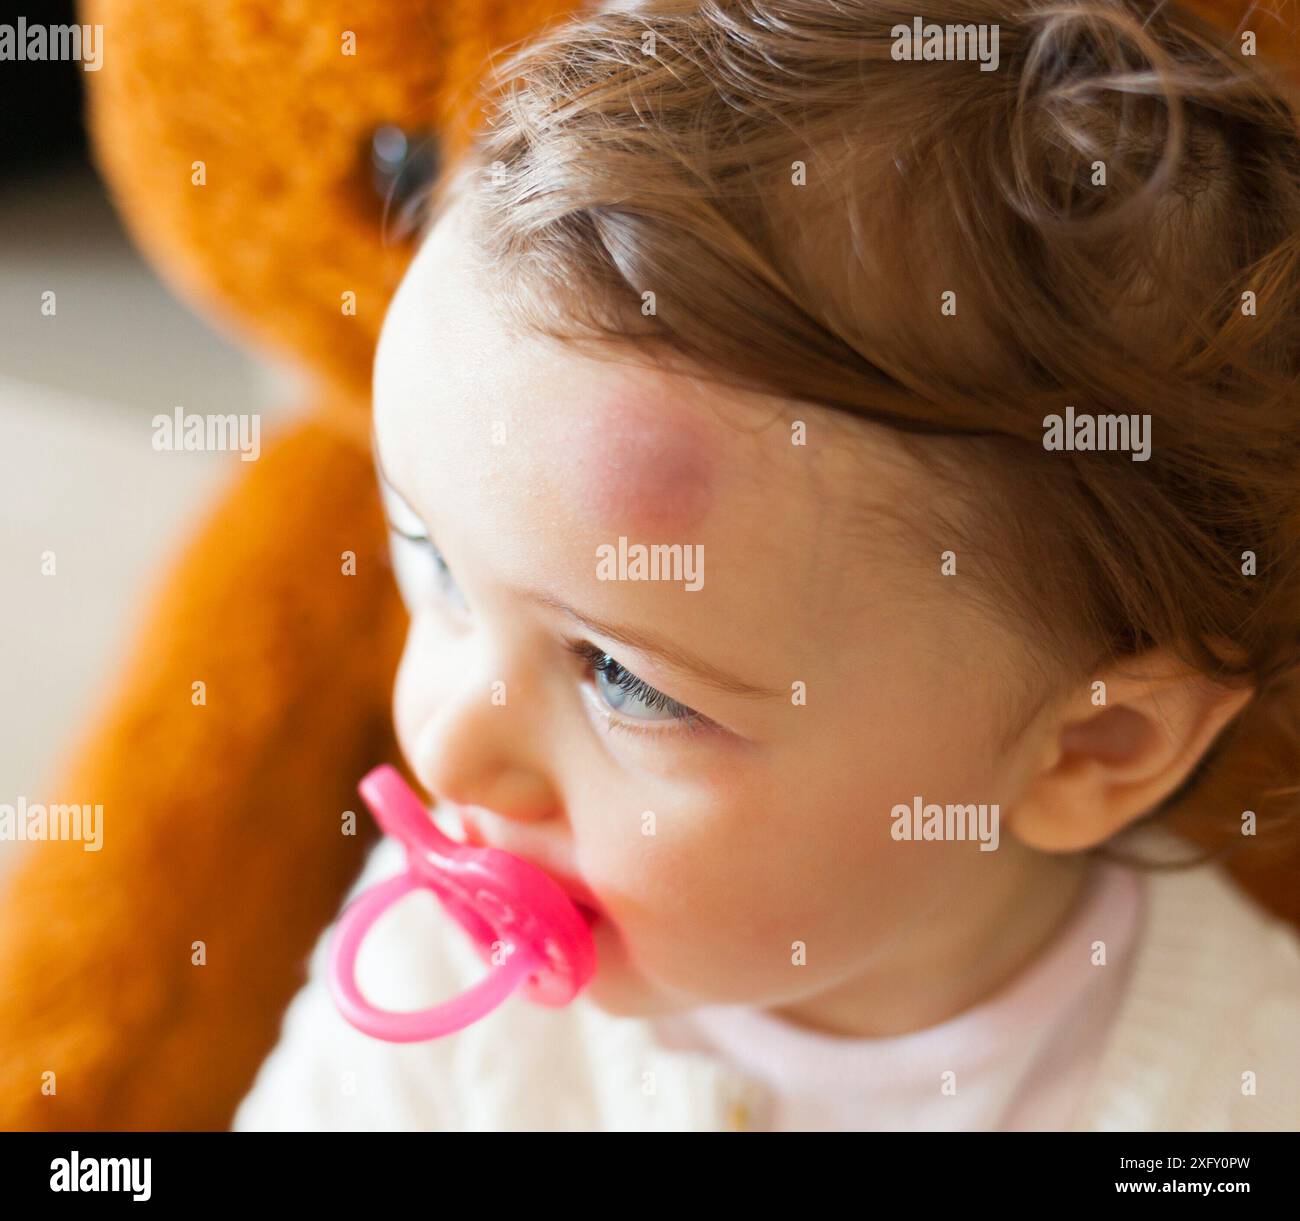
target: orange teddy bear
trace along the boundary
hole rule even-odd
[[[102,853],[32,852],[9,883],[0,937],[0,1121],[4,1129],[225,1128],[275,1039],[283,1009],[305,978],[306,955],[359,869],[375,828],[356,797],[355,782],[378,761],[398,761],[388,702],[406,620],[386,567],[386,535],[371,468],[368,419],[370,363],[385,309],[413,251],[411,241],[392,239],[395,197],[427,183],[433,149],[445,165],[463,145],[475,116],[467,106],[490,52],[527,35],[570,6],[551,0],[395,0],[375,6],[319,0],[306,7],[251,0],[86,0],[79,20],[104,26],[105,64],[89,77],[91,125],[101,167],[137,240],[182,296],[293,359],[315,378],[308,409],[252,463],[176,562],[142,623],[111,706],[76,752],[58,791],[90,793],[106,812]],[[355,837],[339,833],[344,810],[360,810]],[[206,683],[206,706],[191,704],[193,682]]]
[[[378,762],[398,760],[388,702],[406,620],[386,567],[385,531],[372,475],[368,418],[370,364],[385,308],[413,252],[411,240],[387,237],[403,200],[421,188],[464,147],[477,116],[471,99],[490,55],[576,6],[559,0],[393,0],[374,6],[323,0],[307,5],[250,0],[85,0],[81,18],[105,28],[105,66],[90,78],[92,126],[102,168],[138,241],[183,295],[295,360],[315,376],[309,410],[263,451],[179,558],[141,626],[114,702],[79,749],[61,790],[103,802],[106,831],[102,853],[34,852],[12,879],[0,931],[0,1127],[8,1129],[224,1129],[275,1039],[284,1008],[304,980],[307,955],[362,865],[374,824],[362,814],[355,837],[340,833],[343,811],[357,808],[356,780]],[[1272,908],[1300,922],[1295,873],[1256,866],[1246,881]],[[1234,32],[1251,6],[1243,0],[1203,0],[1193,6]],[[1261,54],[1290,54],[1289,31],[1262,13],[1257,23]],[[193,682],[206,683],[206,705],[190,702]]]

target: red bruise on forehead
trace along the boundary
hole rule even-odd
[[[580,443],[573,473],[581,494],[598,507],[611,527],[638,534],[635,541],[656,542],[684,541],[681,536],[699,524],[708,513],[714,497],[714,464],[709,453],[714,443],[707,428],[692,417],[699,409],[675,404],[671,407],[624,399],[611,402],[599,416],[593,417]]]

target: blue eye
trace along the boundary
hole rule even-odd
[[[468,611],[468,605],[445,560],[427,535],[407,533],[390,523],[390,548],[395,573],[404,598],[412,610],[431,593],[450,602],[460,611]]]
[[[701,728],[707,721],[702,715],[662,693],[628,670],[611,656],[587,641],[567,641],[569,649],[583,659],[603,700],[610,709],[632,720],[646,721],[677,722],[691,730]]]
[[[459,612],[468,611],[468,605],[443,557],[431,539],[419,514],[391,484],[380,470],[378,484],[385,517],[389,527],[389,549],[393,570],[404,602],[411,614],[434,598],[445,600],[454,605]]]

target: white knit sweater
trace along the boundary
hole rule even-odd
[[[564,1009],[545,1009],[516,995],[475,1026],[430,1043],[396,1045],[374,1040],[353,1029],[337,1012],[324,983],[330,927],[312,952],[309,979],[287,1010],[280,1038],[233,1120],[234,1130],[732,1130],[744,1128],[765,1106],[764,1089],[709,1053],[664,1048],[644,1020],[609,1016],[581,997]],[[1072,1130],[1187,1131],[1300,1130],[1300,943],[1289,926],[1267,914],[1214,866],[1147,876],[1145,927],[1140,932],[1129,984],[1091,1087],[1071,1126]],[[358,983],[376,1002],[395,1009],[423,1007],[462,990],[487,970],[464,936],[426,894],[389,912],[376,924],[358,960]],[[373,850],[351,894],[401,870],[405,862],[401,845],[385,837]],[[1153,827],[1125,840],[1141,852],[1168,851],[1179,842]]]

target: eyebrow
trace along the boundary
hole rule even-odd
[[[526,586],[518,591],[529,601],[559,611],[594,633],[615,641],[657,659],[671,669],[694,677],[709,687],[728,694],[752,698],[775,698],[788,694],[784,689],[756,685],[727,672],[667,639],[645,630],[603,620],[584,614],[546,591]],[[418,517],[415,510],[395,488],[383,468],[372,418],[371,445],[376,471],[382,483]]]
[[[658,659],[670,668],[693,676],[706,685],[729,694],[750,697],[773,698],[786,695],[786,690],[754,685],[717,667],[671,641],[644,630],[598,619],[582,613],[546,592],[532,588],[524,588],[520,592],[529,600],[559,611],[594,632]]]

